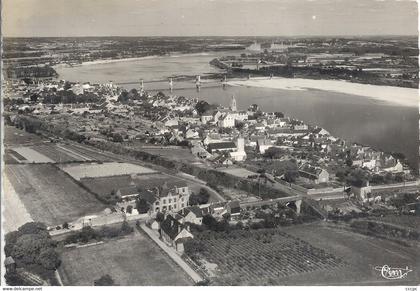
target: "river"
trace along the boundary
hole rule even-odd
[[[174,94],[206,100],[211,103],[228,104],[231,96],[235,95],[239,109],[246,109],[250,104],[257,103],[265,111],[281,111],[287,115],[304,121],[309,124],[318,125],[326,129],[333,135],[350,141],[368,145],[387,152],[400,152],[405,154],[413,168],[418,169],[418,112],[418,107],[392,104],[363,96],[316,89],[298,90],[287,90],[275,88],[268,88],[241,86],[227,86],[223,89],[217,81],[205,83],[198,93],[193,81],[174,82]],[[104,83],[110,80],[128,89],[139,88],[139,80],[143,79],[145,83],[145,89],[153,91],[160,90],[167,93],[168,85],[167,78],[186,75],[191,76],[222,72],[221,70],[209,65],[210,60],[221,55],[240,54],[236,51],[154,57],[106,63],[97,63],[73,67],[56,67],[61,79],[81,82]]]

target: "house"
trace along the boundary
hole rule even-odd
[[[200,144],[194,144],[191,149],[191,152],[193,155],[203,159],[206,158],[211,157],[211,154],[204,149]]]
[[[298,171],[300,176],[305,182],[318,184],[321,183],[327,183],[329,180],[329,174],[326,170],[319,167],[315,167],[308,164],[304,164]]]
[[[244,148],[244,139],[242,138],[238,138],[237,140],[236,147],[237,145],[237,150],[229,153],[230,158],[235,161],[243,161],[246,159],[247,155]]]
[[[182,223],[186,223],[187,222],[199,225],[203,224],[202,223],[203,215],[201,209],[197,206],[191,206],[183,209],[179,212],[177,213],[182,216]]]
[[[116,191],[117,196],[119,196],[123,201],[127,201],[134,200],[139,194],[139,192],[137,186],[131,186],[127,187],[121,188]]]
[[[213,163],[222,165],[226,166],[233,165],[233,161],[229,158],[223,155],[216,155],[215,157],[210,159]]]
[[[211,121],[213,120],[213,114],[210,112],[206,112],[201,115],[201,120],[202,124],[206,124]]]
[[[229,213],[232,220],[236,220],[240,218],[239,217],[241,212],[240,204],[238,200],[234,200],[227,203],[226,208],[227,212]]]
[[[267,149],[271,147],[273,147],[273,145],[272,141],[264,138],[262,138],[257,140],[257,150],[261,153],[259,154],[264,154]]]
[[[184,249],[184,245],[185,241],[194,237],[188,229],[173,217],[171,215],[167,215],[165,219],[161,224],[161,233],[162,239],[166,244],[170,246],[175,247],[176,251],[183,253]]]
[[[188,185],[185,182],[181,181],[179,182],[175,182],[165,183],[161,186],[150,189],[144,190],[139,194],[139,198],[146,200],[150,208],[149,211],[150,214],[154,214],[160,211],[163,212],[169,211],[170,212],[177,212],[188,206],[188,204],[190,193]]]
[[[383,168],[382,171],[386,172],[395,173],[399,173],[403,172],[403,166],[398,159],[397,161],[396,159],[396,161],[395,165],[387,168]]]
[[[9,256],[5,259],[4,263],[7,272],[11,272],[11,273],[15,271],[16,267],[16,264],[14,259],[10,256]]]
[[[217,217],[221,217],[222,215],[226,213],[226,211],[225,204],[227,203],[222,202],[218,202],[209,205],[209,214],[210,214],[217,218]]]
[[[219,118],[218,122],[218,126],[222,128],[233,128],[235,125],[235,117],[233,114],[229,113],[225,113],[224,115]]]
[[[236,146],[234,142],[228,141],[226,142],[224,142],[212,143],[208,145],[208,151],[213,154],[213,153],[217,152],[230,151],[235,151],[237,147]]]
[[[151,229],[156,230],[160,230],[160,224],[157,220],[152,218],[152,219],[146,221],[146,225],[148,225]]]
[[[352,193],[357,197],[363,200],[369,199],[372,192],[372,189],[369,183],[369,181],[365,181],[360,185],[358,186],[352,185],[351,188]]]

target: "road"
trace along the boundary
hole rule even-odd
[[[203,278],[190,267],[179,255],[174,249],[168,246],[162,241],[158,238],[154,231],[150,229],[143,223],[141,223],[140,226],[143,231],[161,248],[164,252],[168,254],[168,256],[184,270],[191,278],[195,283],[203,281]]]

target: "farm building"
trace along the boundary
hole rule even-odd
[[[230,215],[232,220],[238,219],[240,215],[241,211],[240,205],[239,201],[235,200],[227,203],[226,208],[227,211]]]
[[[139,194],[138,188],[135,186],[128,186],[130,187],[126,187],[118,189],[116,193],[123,201],[127,201],[134,200]]]
[[[178,214],[182,216],[182,221],[183,223],[187,222],[199,225],[203,224],[202,223],[203,216],[202,211],[198,206],[192,206],[185,208],[178,213]]]
[[[184,251],[184,244],[186,240],[194,237],[187,228],[170,215],[169,214],[161,224],[161,233],[163,241],[170,246],[174,246],[177,251],[182,252]]]
[[[301,178],[305,181],[309,183],[313,183],[317,184],[322,183],[327,183],[329,180],[329,173],[325,170],[321,168],[312,166],[307,164],[304,164],[299,170],[299,174]]]

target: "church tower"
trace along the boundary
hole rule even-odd
[[[230,105],[230,110],[234,112],[238,111],[237,110],[237,105],[235,97],[232,95],[232,97]]]

